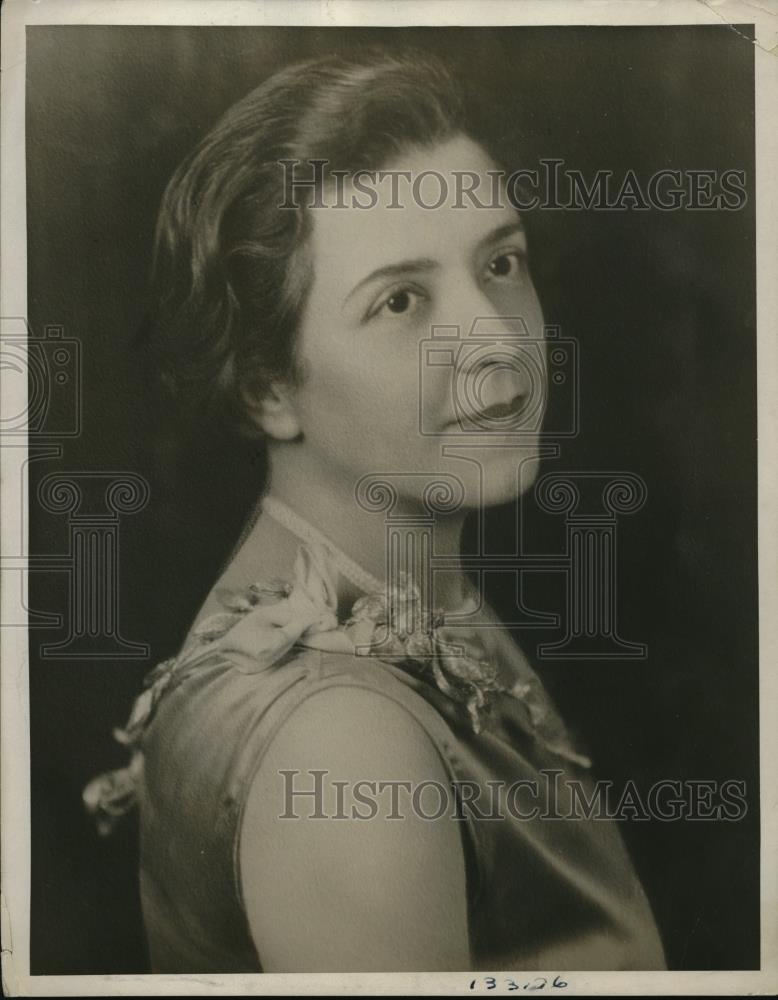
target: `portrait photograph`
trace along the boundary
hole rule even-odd
[[[106,3],[12,0],[3,7],[2,560],[3,987],[8,995],[493,993],[773,993],[776,976],[775,823],[775,442],[776,6],[612,3]]]

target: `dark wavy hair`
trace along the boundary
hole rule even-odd
[[[262,437],[249,415],[246,399],[259,399],[274,379],[294,384],[303,377],[295,355],[296,331],[313,273],[306,246],[311,224],[305,205],[282,209],[285,179],[279,160],[327,160],[323,182],[331,171],[376,170],[408,147],[429,146],[465,130],[465,101],[446,65],[424,53],[389,54],[372,50],[357,58],[326,57],[291,65],[279,71],[230,108],[174,173],[164,194],[156,231],[149,341],[157,371],[186,414],[218,414],[250,436]]]

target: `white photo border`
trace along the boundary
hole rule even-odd
[[[360,0],[89,0],[7,0],[2,9],[2,149],[0,161],[1,253],[0,314],[3,318],[27,316],[25,192],[25,27],[35,25],[71,24],[256,26],[551,25],[655,25],[750,24],[755,32],[758,440],[761,856],[761,969],[752,971],[646,972],[565,972],[569,994],[682,995],[771,994],[778,991],[778,662],[778,617],[776,603],[778,564],[778,345],[775,326],[778,309],[778,187],[778,3],[774,0],[712,0],[708,3],[689,0],[483,0],[407,0],[403,3]],[[4,992],[15,996],[192,995],[470,995],[471,973],[157,975],[29,976],[30,794],[28,652],[25,628],[0,628],[2,732],[2,923]],[[1,551],[27,552],[27,540],[19,537],[19,525],[27,522],[19,508],[25,484],[3,454]],[[3,414],[22,412],[26,406],[24,387],[1,372],[0,403]],[[2,613],[11,605],[5,589],[0,594]],[[517,970],[492,970],[498,979]],[[492,994],[507,992],[498,985]]]

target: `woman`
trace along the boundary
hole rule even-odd
[[[664,955],[650,909],[614,824],[589,819],[555,820],[572,806],[566,783],[548,785],[548,774],[572,778],[588,789],[588,760],[574,745],[527,661],[470,585],[458,557],[466,512],[509,501],[534,480],[538,440],[516,444],[510,429],[545,402],[545,383],[526,379],[526,366],[498,363],[480,348],[528,335],[542,354],[542,312],[527,268],[525,233],[509,197],[450,200],[431,210],[439,194],[412,182],[432,167],[453,192],[462,178],[492,180],[500,166],[470,129],[453,81],[436,61],[372,54],[364,60],[323,59],[287,68],[233,107],[178,170],[167,189],[159,221],[156,262],[159,364],[172,386],[196,406],[224,405],[239,426],[266,443],[270,485],[177,656],[155,668],[120,738],[133,751],[129,768],[94,781],[84,795],[104,830],[136,800],[140,808],[143,911],[154,972],[664,968]],[[415,792],[453,787],[467,798],[508,787],[540,790],[540,811],[528,799],[441,815]],[[375,513],[375,479],[391,482],[391,516],[401,527],[399,550],[387,554],[385,519]],[[449,329],[448,358],[425,366],[424,344],[439,326]],[[422,551],[434,507],[434,554],[446,567],[431,578]],[[374,204],[364,205],[366,171],[375,171]],[[434,483],[449,493],[435,506]]]

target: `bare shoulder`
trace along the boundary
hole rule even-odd
[[[373,969],[465,969],[469,967],[465,870],[460,821],[455,819],[454,799],[446,766],[432,739],[409,711],[386,694],[367,687],[344,685],[319,689],[299,704],[274,736],[254,777],[244,812],[239,847],[241,892],[262,967],[267,971],[363,971]]]
[[[283,817],[290,812],[290,802],[295,804],[295,815],[315,817],[322,812],[357,815],[358,783],[362,782],[363,801],[371,783],[376,783],[375,798],[379,796],[381,783],[402,785],[394,794],[405,793],[412,807],[413,793],[423,782],[451,790],[445,762],[429,734],[409,710],[389,695],[369,687],[345,683],[330,685],[314,691],[298,705],[272,738],[252,783],[244,825],[244,840],[251,825],[251,804],[260,805],[258,820],[266,827],[272,824],[270,806],[277,807],[277,816]],[[330,796],[329,801],[297,793],[308,789],[319,789]],[[388,794],[381,802],[389,804]]]
[[[361,766],[371,761],[388,769],[393,765],[416,770],[434,764],[443,766],[433,740],[412,712],[390,694],[370,686],[332,680],[327,686],[314,691],[298,705],[275,737],[273,743],[276,753],[317,756],[324,752],[340,760],[345,768],[355,757]]]

